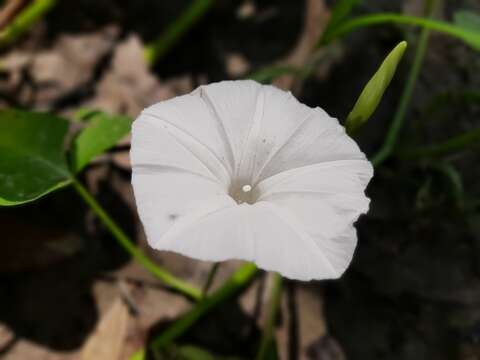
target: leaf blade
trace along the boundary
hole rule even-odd
[[[69,184],[71,180],[64,151],[64,140],[68,130],[69,124],[67,120],[49,114],[10,109],[0,111],[0,206],[8,206],[17,205],[32,201]]]
[[[92,160],[107,150],[115,145],[130,132],[132,123],[131,119],[125,116],[111,116],[101,112],[93,112],[89,121],[89,126],[82,130],[74,140],[73,144],[72,171],[76,173],[80,172]]]

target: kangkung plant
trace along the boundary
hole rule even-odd
[[[423,18],[387,13],[350,17],[358,1],[339,1],[318,46],[324,46],[343,35],[363,27],[386,23],[419,25],[422,29],[405,88],[383,144],[369,161],[352,138],[372,116],[393,77],[407,46],[406,42],[400,42],[388,55],[362,91],[343,125],[319,107],[311,108],[302,104],[290,93],[255,81],[268,82],[275,77],[287,73],[306,77],[309,69],[268,68],[251,75],[251,80],[225,81],[202,86],[191,93],[152,105],[143,111],[135,121],[121,115],[111,115],[95,110],[82,110],[71,120],[51,114],[15,109],[0,110],[0,206],[25,205],[71,185],[123,248],[140,264],[166,286],[195,302],[193,307],[131,358],[144,359],[147,347],[157,354],[169,346],[207,312],[248,285],[260,268],[275,273],[269,312],[257,357],[262,359],[270,357],[274,342],[272,330],[281,291],[282,276],[300,280],[338,278],[350,264],[357,241],[355,223],[360,214],[368,212],[369,200],[363,193],[373,174],[373,169],[393,154],[421,66],[431,30],[442,32],[460,39],[476,50],[480,49],[479,17],[469,12],[458,13],[454,23],[439,22],[428,17]],[[154,249],[175,251],[193,258],[215,262],[203,290],[187,283],[152,261],[137,247],[79,179],[91,161],[117,144],[132,130],[131,160],[133,187],[138,211],[150,244]],[[215,1],[197,0],[160,38],[145,49],[146,59],[151,63],[156,62]],[[0,35],[0,44],[10,44],[42,14],[54,5],[54,1],[38,2]],[[478,132],[408,152],[398,156],[430,156],[468,145],[479,138]],[[242,259],[246,261],[227,281],[212,292],[208,290],[220,262],[229,259]],[[67,135],[72,121],[80,121],[85,125],[72,137]]]

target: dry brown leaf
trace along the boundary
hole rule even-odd
[[[307,0],[306,2],[304,19],[304,28],[293,50],[287,58],[279,63],[282,65],[287,65],[300,68],[305,66],[315,47],[324,29],[328,22],[330,15],[329,11],[325,4],[325,0]],[[274,80],[273,84],[278,87],[285,90],[291,90],[294,84],[295,77],[291,75],[284,75]]]
[[[87,341],[82,350],[80,358],[83,360],[95,360],[99,359],[106,360],[119,360],[123,348],[123,344],[127,334],[129,316],[128,309],[124,302],[119,298],[114,301],[110,308],[100,321],[97,327]]]

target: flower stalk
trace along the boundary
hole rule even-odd
[[[217,262],[213,264],[210,270],[206,281],[204,286],[202,290],[202,296],[205,297],[206,297],[210,288],[217,273],[221,263],[219,262]]]
[[[177,40],[207,12],[213,4],[215,0],[194,0],[190,7],[186,9],[184,13],[161,34],[159,38],[146,46],[144,50],[144,55],[148,64],[153,65],[175,44]]]
[[[414,91],[423,62],[428,45],[430,33],[430,29],[426,27],[422,29],[414,60],[411,68],[408,77],[405,87],[401,96],[400,102],[394,116],[393,120],[387,133],[386,139],[380,149],[373,157],[371,161],[374,166],[377,166],[384,162],[393,152],[397,142],[398,137],[404,122],[407,112],[409,109]],[[434,1],[432,0],[427,5],[427,13],[430,17],[434,8]]]
[[[256,360],[263,360],[268,358],[268,349],[270,348],[274,335],[273,336],[275,324],[279,310],[282,290],[282,278],[280,274],[274,272],[273,277],[273,282],[270,299],[267,307],[268,311],[267,317],[264,326],[262,336],[260,343],[259,350],[256,357]]]
[[[238,270],[219,288],[211,295],[206,297],[193,306],[191,309],[177,320],[157,337],[153,341],[150,345],[154,353],[158,353],[161,349],[170,344],[179,337],[183,335],[196,321],[216,306],[248,285],[257,272],[257,267],[251,263],[247,263]],[[142,349],[133,355],[129,360],[144,360],[146,356],[145,350]]]
[[[94,212],[122,247],[137,261],[147,270],[169,287],[195,300],[199,300],[201,298],[201,294],[200,290],[185,282],[177,278],[151,261],[129,238],[119,227],[97,201],[77,179],[73,179],[73,186],[85,202]]]

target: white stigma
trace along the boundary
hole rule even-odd
[[[251,191],[252,189],[253,188],[249,185],[245,185],[242,187],[242,191],[246,193]]]

